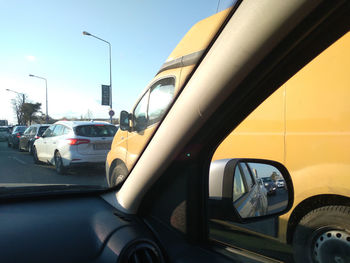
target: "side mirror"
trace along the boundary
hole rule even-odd
[[[119,128],[123,131],[130,131],[130,124],[129,126],[130,114],[126,111],[121,111],[120,114],[120,121]]]
[[[209,182],[209,198],[208,202],[210,219],[228,220],[240,223],[247,223],[266,218],[280,215],[290,210],[293,204],[294,193],[292,181],[288,171],[283,165],[275,161],[256,159],[223,159],[212,162],[210,167]],[[280,181],[280,187],[274,182]]]

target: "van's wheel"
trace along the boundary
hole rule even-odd
[[[57,151],[55,154],[54,158],[55,162],[55,167],[58,174],[64,174],[66,171],[66,169],[63,164],[63,161],[59,152]]]
[[[295,231],[293,238],[293,251],[295,262],[299,263],[304,262],[309,263],[324,263],[328,262],[343,263],[350,262],[350,207],[344,206],[326,206],[314,210],[305,215],[299,223]]]
[[[115,186],[119,184],[125,180],[129,172],[128,171],[126,167],[123,163],[119,163],[113,170],[110,179],[109,186],[111,187]]]
[[[35,145],[33,148],[33,159],[35,164],[39,164],[40,162],[37,155],[37,151]]]

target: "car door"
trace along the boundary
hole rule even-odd
[[[47,140],[46,149],[47,157],[49,162],[52,163],[54,162],[54,158],[55,150],[57,149],[59,140],[60,140],[62,135],[63,135],[64,130],[64,126],[60,124],[56,124],[54,128],[52,134],[52,136]]]
[[[49,160],[48,145],[49,144],[51,143],[51,137],[53,136],[53,132],[56,126],[57,125],[52,125],[44,132],[42,137],[35,141],[35,144],[37,155],[39,159],[40,160],[45,162]]]
[[[30,135],[34,128],[35,127],[28,127],[24,132],[22,136],[20,137],[19,142],[19,149],[27,149],[28,142],[30,138]]]
[[[157,127],[157,123],[161,120],[172,100],[174,96],[175,84],[175,77],[167,77],[155,82],[143,96],[134,109],[133,114],[133,123],[132,132],[128,133],[128,138],[127,145],[128,149],[127,154],[127,166],[130,167],[134,164]]]

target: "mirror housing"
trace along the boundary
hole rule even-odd
[[[121,111],[120,114],[119,124],[119,128],[123,131],[130,131],[131,129],[129,122],[130,120],[130,114],[126,111]]]
[[[261,220],[283,214],[290,210],[293,204],[294,198],[294,193],[292,181],[288,171],[282,164],[274,161],[259,159],[222,159],[211,162],[209,177],[209,196],[208,203],[209,219],[227,220],[239,223],[247,223]],[[275,186],[275,195],[271,194],[269,188],[265,186],[264,179],[273,181],[271,178],[283,180],[283,189],[277,189],[277,183]],[[252,181],[247,184],[247,180],[242,179],[245,174],[249,174],[248,179]]]

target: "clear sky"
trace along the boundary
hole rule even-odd
[[[11,101],[17,94],[5,90],[9,89],[25,93],[30,101],[42,103],[42,111],[45,112],[45,81],[27,76],[32,74],[44,77],[48,80],[49,115],[55,118],[70,117],[79,117],[86,114],[89,109],[94,117],[107,117],[109,106],[101,106],[101,84],[109,84],[109,68],[108,45],[94,38],[81,35],[83,30],[109,41],[112,45],[112,65],[113,107],[118,116],[121,109],[130,110],[140,93],[151,80],[173,49],[189,29],[197,22],[216,13],[219,4],[218,11],[224,10],[234,2],[233,0],[179,0],[175,1],[153,0],[122,1],[118,0],[16,0],[0,0],[0,31],[1,35],[0,48],[0,119],[8,119],[11,123],[15,122]]]

